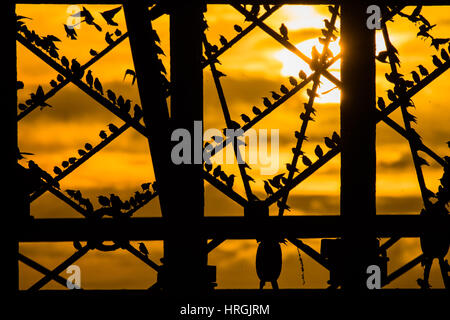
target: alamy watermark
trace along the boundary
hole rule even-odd
[[[66,273],[70,274],[70,275],[67,280],[66,283],[67,288],[71,290],[74,289],[81,289],[81,270],[79,266],[77,265],[71,265],[66,269]]]
[[[170,141],[177,142],[172,149],[171,154],[172,162],[177,165],[182,164],[200,164],[204,163],[211,164],[212,162],[216,164],[251,164],[259,165],[260,175],[272,175],[279,171],[279,129],[271,129],[269,134],[267,129],[250,129],[244,132],[242,128],[234,129],[225,129],[223,133],[218,129],[213,128],[203,131],[203,125],[202,121],[194,121],[193,137],[189,130],[182,128],[175,129],[172,133]],[[216,153],[214,150],[222,144],[230,144],[230,147],[221,148],[222,152]],[[202,146],[202,141],[206,141],[205,147]],[[234,152],[236,147],[238,152]]]

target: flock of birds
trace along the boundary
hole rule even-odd
[[[53,58],[59,60],[64,69],[70,72],[71,76],[77,79],[82,79],[84,75],[85,70],[75,58],[69,61],[66,56],[59,56],[58,49],[54,42],[60,42],[60,39],[52,35],[41,37],[34,32],[29,30],[23,21],[25,19],[31,19],[23,16],[17,16],[17,21],[18,31],[21,32],[28,41],[45,51]],[[121,95],[117,96],[113,91],[109,89],[105,92],[99,78],[93,76],[92,71],[88,70],[85,77],[85,81],[89,88],[94,90],[103,96],[106,92],[107,99],[119,108],[120,113],[138,121],[143,117],[142,108],[136,103],[133,108],[133,118],[130,114],[131,108],[131,100],[123,98]],[[41,111],[45,107],[52,107],[45,100],[45,94],[42,86],[39,86],[35,93],[30,93],[30,98],[23,103],[18,103],[18,109],[23,112],[31,106],[40,107]],[[83,18],[78,24],[85,23],[88,25],[93,25],[99,32],[103,29],[95,22],[92,14],[83,6],[82,10],[71,16]],[[111,10],[100,12],[107,24],[113,26],[118,26],[118,23],[113,20],[116,14],[121,10],[121,6]],[[70,26],[65,24],[64,27],[68,39],[77,40],[76,25]],[[106,32],[105,39],[108,45],[114,44],[113,36],[121,37],[122,33],[118,28],[112,33]],[[162,61],[158,58],[158,63],[161,73],[161,79],[167,92],[169,84],[165,77],[166,71]],[[164,55],[163,51],[157,44],[160,40],[155,30],[153,33],[154,41],[152,43],[157,53]],[[58,74],[56,79],[50,80],[50,86],[55,89],[59,84],[65,80],[64,75]],[[128,75],[132,77],[132,84],[134,84],[136,77],[134,70],[127,69],[124,76],[124,80]],[[18,81],[17,88],[21,89],[25,88],[23,82]],[[90,54],[95,57],[98,53],[94,49],[90,49]]]
[[[98,204],[102,207],[95,210],[93,205],[89,198],[84,198],[80,190],[67,189],[66,192],[68,196],[80,205],[84,207],[89,214],[89,217],[99,219],[105,216],[108,216],[114,218],[130,218],[136,209],[137,210],[151,200],[158,191],[156,182],[146,182],[141,185],[142,191],[135,191],[134,195],[127,200],[123,201],[118,195],[112,193],[108,196],[101,195],[97,197]]]

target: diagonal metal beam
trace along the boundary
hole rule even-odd
[[[50,275],[52,271],[48,269],[31,259],[27,257],[20,253],[18,253],[18,260],[27,265],[33,269],[45,275]],[[52,275],[52,280],[54,280],[58,283],[65,287],[67,287],[67,280],[61,276],[60,275],[56,275],[53,277]]]
[[[58,275],[69,266],[78,260],[86,254],[89,250],[88,246],[87,245],[77,251],[71,256],[49,273],[47,274],[28,289],[28,291],[32,292],[37,291],[40,289],[53,279],[57,275]]]

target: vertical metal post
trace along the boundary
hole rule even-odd
[[[371,228],[371,219],[376,215],[375,200],[376,157],[375,150],[375,62],[375,31],[367,28],[366,24],[367,16],[366,11],[368,3],[345,0],[342,4],[341,11],[341,46],[343,54],[341,67],[342,89],[341,112],[341,138],[342,142],[341,165],[341,214],[344,220],[344,234],[343,238],[345,266],[343,268],[343,288],[349,290],[362,289],[366,288],[366,269],[372,260],[376,249],[376,239]]]
[[[9,213],[4,215],[2,223],[8,230],[13,231],[4,234],[3,243],[4,250],[2,259],[5,269],[5,279],[4,288],[8,294],[13,295],[18,291],[18,239],[17,239],[19,216],[23,216],[24,200],[23,194],[19,192],[20,188],[17,179],[20,175],[17,164],[17,150],[18,146],[17,133],[17,86],[16,51],[16,34],[15,1],[3,1],[1,7],[2,17],[5,26],[3,39],[4,53],[3,59],[4,65],[3,77],[7,80],[3,88],[2,122],[4,150],[3,156],[5,160],[4,167],[5,172],[14,172],[14,179],[6,178],[10,183],[7,188],[4,188],[5,198],[11,200],[12,207],[16,209]]]
[[[203,121],[203,74],[201,65],[202,49],[202,23],[204,6],[201,1],[194,1],[187,3],[173,1],[170,10],[171,92],[171,120],[173,129],[181,128],[189,131],[191,139],[191,164],[185,163],[178,165],[171,164],[171,170],[176,180],[173,181],[173,198],[171,204],[173,208],[168,219],[171,231],[170,236],[164,244],[165,256],[169,278],[169,289],[183,293],[187,293],[204,290],[206,286],[206,267],[207,261],[206,248],[206,239],[200,234],[194,233],[191,226],[199,223],[204,214],[204,184],[202,176],[203,167],[202,162],[196,164],[194,160],[199,160],[195,153],[201,152],[203,143],[203,125],[194,130],[194,121]]]

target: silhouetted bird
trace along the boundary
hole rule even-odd
[[[288,30],[286,26],[282,23],[279,29],[279,30],[281,34],[284,39],[284,40],[288,40],[289,39],[288,36]]]
[[[61,59],[61,64],[67,69],[69,69],[69,63],[68,59],[64,56],[62,56]]]
[[[246,114],[242,114],[240,115],[242,120],[246,123],[250,122],[251,120]]]
[[[114,40],[112,38],[112,34],[108,32],[106,32],[105,37],[105,41],[106,41],[108,45],[110,45],[114,43]]]
[[[93,25],[98,31],[102,31],[102,29],[99,25],[94,22],[94,18],[90,12],[83,6],[82,10],[79,12],[72,15],[72,17],[83,17],[85,18],[84,22],[85,22],[89,25]]]
[[[76,162],[77,158],[75,157],[70,157],[68,160],[70,164],[74,164]]]
[[[62,171],[59,167],[55,166],[53,169],[53,171],[56,175],[60,175],[62,172]]]
[[[270,108],[272,107],[272,102],[271,104],[270,100],[266,97],[263,98],[263,103],[265,107]]]
[[[85,78],[87,83],[92,90],[93,87],[93,83],[94,79],[93,81],[92,71],[90,70],[88,70],[88,71]]]
[[[124,76],[123,80],[125,80],[125,79],[127,75],[131,75],[132,77],[132,85],[133,85],[136,79],[136,75],[134,70],[128,69],[127,69]]]
[[[61,165],[63,168],[67,168],[69,166],[69,162],[67,161],[63,161],[61,164]]]
[[[268,181],[270,184],[272,186],[278,189],[282,188],[281,181],[282,180],[271,178],[273,179],[268,179]]]
[[[380,109],[380,110],[384,110],[386,107],[386,105],[384,99],[381,97],[379,97],[377,101],[377,104]]]
[[[272,97],[274,100],[277,100],[281,98],[281,96],[277,93],[275,91],[271,91]]]
[[[274,193],[272,188],[270,186],[268,182],[269,181],[264,181],[264,189],[268,196],[269,195],[273,195],[273,193]]]
[[[415,71],[413,71],[411,72],[414,82],[418,83],[420,82],[420,78],[419,74]]]
[[[112,20],[119,11],[120,11],[122,7],[120,5],[119,7],[109,10],[101,12],[100,13],[108,25],[117,26],[119,24]]]
[[[118,29],[117,28],[114,32],[114,34],[118,37],[120,37],[122,34],[122,32]]]
[[[304,152],[299,149],[294,147],[294,148],[291,149],[292,153],[296,156],[302,155],[303,153]],[[300,135],[297,137],[300,138]]]
[[[108,89],[106,93],[107,93],[107,97],[112,103],[116,104],[116,96],[114,92],[109,89]]]
[[[289,92],[289,90],[286,86],[282,84],[280,87],[280,91],[284,94],[288,94]]]
[[[103,88],[98,78],[95,78],[94,84],[94,88],[98,91],[99,91],[102,96],[103,94]]]
[[[98,201],[101,206],[109,207],[111,203],[109,198],[105,197],[107,196],[98,196]]]
[[[221,167],[219,164],[213,171],[213,175],[215,178],[219,177],[221,171]]]
[[[224,171],[220,171],[219,173],[219,177],[222,181],[226,183],[228,179],[228,177]]]
[[[226,76],[226,74],[225,74],[220,71],[216,69],[216,74],[218,78]]]
[[[73,243],[73,245],[76,250],[80,250],[82,249],[82,245],[81,244],[78,240],[74,240]]]
[[[97,51],[93,50],[95,49],[90,49],[89,53],[91,54],[89,55],[96,56],[98,54]]]
[[[312,165],[312,162],[307,156],[303,155],[302,160],[303,164],[309,167],[310,166]]]
[[[70,38],[72,40],[77,40],[77,34],[75,30],[74,26],[69,26],[65,24],[64,23],[64,28],[66,33],[66,37]]]
[[[312,92],[314,91],[308,88],[306,91],[308,96],[311,97],[319,97],[319,96],[316,92]]]
[[[84,156],[86,153],[86,151],[82,149],[80,149],[79,148],[78,153],[80,156]]]
[[[331,138],[333,142],[337,145],[339,145],[341,141],[339,134],[336,134],[338,133],[334,131],[332,135],[332,138]]]
[[[213,166],[211,165],[213,164],[209,163],[205,162],[205,169],[208,173],[209,172],[211,171]]]
[[[323,158],[323,151],[321,147],[319,146],[321,145],[317,145],[314,151],[317,157],[321,158],[322,156]]]
[[[418,67],[421,75],[424,76],[430,75],[429,74],[429,73],[427,69],[421,65],[418,66]]]
[[[222,35],[220,35],[220,39],[219,40],[223,47],[224,46],[228,44],[228,43],[227,39]]]
[[[377,60],[383,63],[388,63],[387,59],[389,56],[389,55],[388,51],[381,51],[376,57]]]
[[[108,126],[109,130],[113,133],[119,132],[118,131],[119,129],[114,124],[110,123]]]
[[[93,147],[92,146],[90,143],[86,143],[85,145],[85,149],[89,151],[92,150]]]
[[[299,78],[303,80],[307,79],[307,77],[306,73],[302,70],[300,70],[299,73]]]
[[[36,93],[32,93],[30,94],[31,100],[35,105],[40,107],[40,111],[41,110],[45,107],[52,107],[52,106],[45,102],[45,95],[42,86],[39,85],[37,90]]]
[[[397,99],[397,97],[395,93],[390,89],[387,92],[387,93],[389,100],[394,101],[398,100]]]
[[[331,149],[335,147],[335,143],[328,137],[324,137],[325,144],[327,147]]]
[[[297,86],[298,83],[296,79],[292,76],[290,76],[289,79],[289,81],[292,86]]]
[[[55,88],[57,86],[57,82],[55,80],[51,80],[50,82],[50,86],[53,88]]]
[[[250,12],[250,14],[256,17],[258,16],[260,10],[260,6],[258,5],[252,5]]]
[[[242,32],[242,28],[238,25],[234,25],[234,30],[239,33]]]
[[[64,77],[60,74],[58,74],[57,77],[57,81],[61,82],[64,81]]]
[[[100,138],[102,139],[106,139],[107,137],[107,135],[105,131],[103,130],[101,130],[99,134]]]
[[[450,40],[450,38],[432,38],[431,46],[434,46],[436,50],[439,50],[439,46],[448,43]]]
[[[22,111],[26,110],[28,107],[26,104],[20,103],[18,105],[18,109]]]
[[[439,68],[440,67],[443,65],[442,61],[435,55],[432,56],[432,61],[435,66]]]
[[[255,115],[260,115],[262,113],[260,109],[255,106],[253,106],[252,111]]]
[[[233,174],[231,174],[226,180],[226,184],[228,188],[232,189],[234,182],[235,175]]]
[[[139,245],[139,251],[147,257],[149,254],[149,252],[144,243],[140,242]]]

